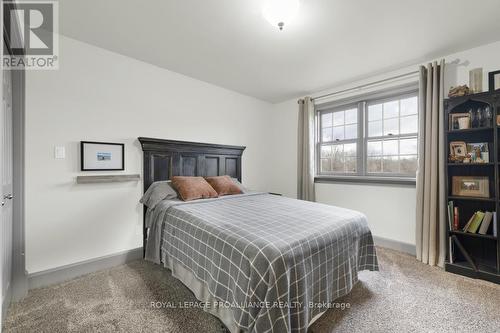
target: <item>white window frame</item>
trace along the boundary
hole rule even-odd
[[[415,184],[416,175],[389,173],[371,173],[367,172],[367,145],[369,140],[398,139],[405,138],[418,137],[418,132],[420,129],[415,133],[392,135],[385,135],[374,137],[368,137],[368,105],[377,104],[393,100],[398,100],[414,96],[418,96],[418,88],[412,86],[405,89],[395,89],[391,91],[380,92],[373,94],[361,96],[347,100],[324,104],[316,106],[316,144],[315,148],[316,158],[316,173],[315,182],[347,181],[351,182],[374,183]],[[325,113],[331,113],[351,109],[357,105],[358,110],[358,116],[357,120],[358,128],[358,132],[357,139],[342,140],[327,142],[322,142],[322,132],[321,115]],[[357,164],[356,173],[321,172],[321,146],[331,144],[350,143],[357,142]],[[401,121],[400,114],[397,118]]]
[[[317,174],[326,175],[343,175],[347,176],[360,175],[360,159],[362,155],[359,154],[360,150],[360,139],[359,135],[360,131],[360,126],[362,129],[363,123],[363,119],[360,114],[360,110],[359,103],[353,103],[355,104],[342,105],[344,106],[322,110],[317,113],[318,125],[319,126],[318,137],[316,144],[317,166],[316,170]],[[356,142],[356,148],[357,160],[356,164],[357,168],[356,173],[320,173],[321,167],[321,146],[326,145],[347,144],[351,144]],[[325,113],[332,113],[345,111],[353,109],[357,109],[357,138],[351,139],[333,140],[333,132],[332,135],[332,141],[324,142],[322,140],[322,119],[321,115]],[[345,128],[346,125],[344,121],[343,127]],[[332,129],[333,127],[333,118],[332,121]]]

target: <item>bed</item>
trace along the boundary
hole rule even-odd
[[[152,210],[144,210],[144,242],[145,258],[169,268],[174,276],[186,285],[203,304],[205,310],[218,317],[230,332],[306,332],[311,323],[335,304],[336,299],[349,293],[358,280],[358,272],[362,270],[379,270],[372,237],[364,215],[351,210],[256,192],[185,202],[177,200],[164,200]],[[139,138],[144,152],[144,191],[154,182],[166,180],[175,175],[192,176],[207,176],[226,175],[241,180],[241,158],[244,147],[143,138]]]

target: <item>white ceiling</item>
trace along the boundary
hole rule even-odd
[[[500,39],[500,0],[302,0],[299,15],[282,32],[265,21],[261,13],[262,0],[60,0],[60,30],[64,35],[186,75],[271,102],[278,102],[363,77],[473,47]]]

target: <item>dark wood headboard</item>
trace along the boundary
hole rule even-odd
[[[241,181],[241,159],[243,152],[246,147],[181,141],[139,137],[143,152],[143,171],[144,193],[154,181],[159,181],[168,180],[173,176],[213,176],[228,175]],[[145,251],[145,243],[147,236],[147,231],[143,220],[143,245]]]

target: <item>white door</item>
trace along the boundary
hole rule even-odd
[[[12,171],[13,160],[12,123],[12,83],[11,72],[3,69],[2,74],[3,79],[2,100],[0,119],[0,174],[1,180],[0,203],[0,214],[1,230],[2,234],[1,239],[2,243],[0,247],[2,262],[2,287],[1,289],[2,305],[11,281],[12,267],[12,221],[13,216],[12,193],[13,188],[12,183],[13,174]]]

